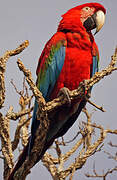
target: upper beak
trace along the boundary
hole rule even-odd
[[[95,34],[100,31],[100,30],[104,24],[105,20],[105,15],[103,11],[100,10],[96,12],[96,13],[89,17],[85,20],[84,24],[83,24],[87,31],[89,31],[95,28],[96,28],[96,30]]]
[[[100,30],[103,26],[105,21],[105,15],[103,11],[99,10],[98,12],[97,10],[96,17],[96,30],[95,34],[100,31]]]

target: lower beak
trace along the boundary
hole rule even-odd
[[[100,30],[103,26],[105,21],[105,15],[103,11],[100,10],[98,11],[94,14],[86,19],[84,23],[85,24],[83,24],[87,31],[90,31],[96,28],[96,30],[95,34],[100,31]]]

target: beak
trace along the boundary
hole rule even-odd
[[[100,31],[100,30],[103,26],[105,21],[105,15],[103,11],[99,10],[98,12],[97,10],[96,17],[96,30],[95,34]]]
[[[105,20],[105,15],[103,11],[100,10],[98,11],[94,14],[86,19],[84,23],[85,24],[83,24],[87,31],[89,31],[96,28],[96,33],[95,31],[94,35],[98,32],[99,32],[102,27],[103,27]]]

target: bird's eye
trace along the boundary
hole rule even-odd
[[[90,10],[90,7],[84,7],[83,10],[88,11]]]

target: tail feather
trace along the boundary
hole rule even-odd
[[[43,156],[46,151],[53,143],[55,139],[61,136],[63,136],[74,123],[79,115],[82,109],[83,108],[84,108],[86,104],[86,100],[82,100],[84,101],[81,101],[80,105],[77,111],[73,116],[68,119],[68,120],[63,126],[57,133],[56,135],[52,137],[49,141],[46,141],[42,151],[40,155],[38,157],[36,162],[35,163],[35,164],[39,162],[39,161]],[[30,150],[32,149],[34,142],[34,138],[35,140],[34,136],[32,139],[33,139],[31,142],[31,136],[29,139],[29,143],[27,145],[24,149],[21,155],[20,156],[18,161],[8,179],[9,180],[15,180],[13,176],[14,176],[15,172],[20,168],[26,159],[26,157],[30,155]]]
[[[20,156],[18,161],[10,175],[8,179],[9,180],[15,180],[14,177],[15,172],[20,168],[26,159],[26,157],[30,154],[28,153],[29,151],[29,145],[30,141],[24,149],[21,155]],[[39,161],[43,156],[46,151],[52,144],[54,140],[54,139],[46,143],[45,144],[41,154],[39,155],[36,162],[35,163],[35,164],[39,162]]]
[[[86,104],[86,100],[85,99],[81,101],[79,106],[77,112],[70,117],[67,121],[57,133],[55,137],[53,138],[57,139],[56,138],[64,136],[65,133],[66,135],[66,133],[72,126],[75,122],[79,116],[82,110],[85,106]]]

